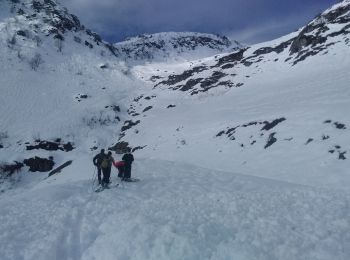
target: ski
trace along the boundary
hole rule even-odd
[[[126,182],[138,182],[141,180],[137,178],[127,178],[121,181]]]
[[[112,186],[107,186],[103,187],[101,186],[96,189],[95,192],[98,192],[96,193],[103,191],[103,190],[108,189],[115,188],[119,186],[118,182],[117,184],[116,184]]]

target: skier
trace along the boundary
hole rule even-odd
[[[101,183],[101,164],[104,157],[106,156],[105,151],[104,149],[101,149],[100,153],[96,155],[93,159],[93,164],[97,167],[98,177],[98,181],[100,185]]]
[[[102,187],[108,187],[109,182],[110,184],[110,179],[111,167],[114,162],[114,158],[112,156],[112,152],[109,151],[108,154],[103,157],[101,164],[101,166],[103,174]]]
[[[128,181],[130,180],[131,176],[131,166],[134,159],[133,155],[131,154],[131,150],[129,149],[127,153],[123,155],[122,159],[125,163],[124,170],[124,176],[123,180]]]

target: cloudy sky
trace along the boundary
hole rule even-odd
[[[222,34],[247,44],[260,42],[281,36],[293,31],[304,25],[319,13],[338,1],[334,0],[59,0],[74,14],[78,15],[83,24],[100,34],[105,39],[111,42],[121,41],[127,37],[134,36],[139,34],[172,31],[191,31]]]

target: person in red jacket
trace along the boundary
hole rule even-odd
[[[118,177],[120,178],[124,178],[125,162],[123,161],[117,161],[112,164],[118,169]]]

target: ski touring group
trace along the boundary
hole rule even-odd
[[[122,181],[129,182],[137,180],[132,178],[131,177],[131,169],[134,157],[129,149],[123,156],[121,161],[115,161],[112,155],[112,152],[110,151],[106,154],[104,149],[101,149],[100,153],[93,157],[93,163],[97,169],[97,175],[99,188],[97,189],[100,190],[105,188],[109,188],[109,184],[111,183],[110,178],[112,167],[113,166],[118,169],[118,177]]]

